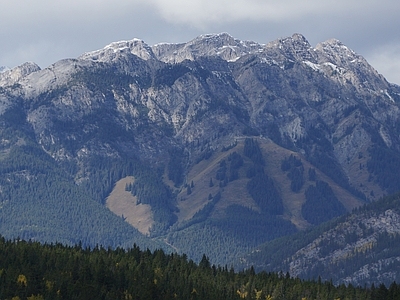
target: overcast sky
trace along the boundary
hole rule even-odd
[[[320,42],[333,38],[339,39],[350,48],[362,55],[382,74],[391,82],[400,84],[400,1],[395,0],[212,0],[0,0],[0,66],[14,67],[28,61],[33,61],[43,68],[63,58],[74,58],[85,52],[99,49],[114,41],[140,38],[150,45],[162,42],[186,42],[201,34],[227,32],[236,38],[264,43],[296,33],[302,33],[313,46]]]

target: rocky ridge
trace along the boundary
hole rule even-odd
[[[26,76],[32,73],[40,70],[40,67],[34,63],[30,62],[28,62],[23,64],[12,69],[9,69],[5,68],[1,70],[0,75],[0,86],[5,86],[12,85],[16,83]]]
[[[399,212],[389,209],[379,214],[371,216],[361,215],[350,218],[336,227],[324,233],[317,239],[310,244],[296,252],[293,256],[289,266],[289,272],[294,276],[304,276],[309,271],[308,268],[315,267],[315,263],[328,267],[329,265],[346,263],[351,258],[362,252],[367,258],[370,255],[376,255],[371,250],[377,246],[379,237],[384,234],[397,236],[400,232],[400,217]],[[343,283],[362,284],[366,282],[371,283],[375,281],[390,283],[398,279],[395,270],[383,272],[386,268],[390,270],[390,265],[400,262],[400,255],[377,259],[372,263],[363,265],[347,276],[335,282],[337,284]],[[327,255],[323,246],[333,242],[339,244],[338,248]],[[375,274],[381,274],[375,278]]]
[[[240,57],[251,54],[261,52],[264,45],[259,44],[251,41],[241,41],[232,37],[226,33],[219,34],[210,34],[202,35],[187,43],[177,44],[157,44],[152,47],[152,49],[158,60],[168,63],[179,63],[185,60],[195,60],[200,57],[217,56],[228,62],[233,62],[239,59]]]
[[[355,210],[353,213],[323,225],[324,229],[317,227],[310,232],[289,238],[297,245],[285,253],[280,260],[274,259],[273,249],[267,250],[273,245],[266,244],[258,248],[248,257],[244,257],[242,261],[248,264],[254,264],[255,268],[267,268],[277,271],[289,272],[291,276],[303,278],[312,278],[331,281],[335,284],[369,285],[379,282],[388,285],[399,280],[398,271],[400,264],[400,258],[397,246],[400,232],[399,194],[381,199],[372,205]],[[267,263],[270,267],[261,267],[260,263]],[[262,255],[268,252],[272,255]],[[288,241],[282,240],[282,244]]]

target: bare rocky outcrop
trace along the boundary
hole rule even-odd
[[[328,269],[333,265],[339,265],[344,264],[352,258],[362,253],[365,260],[369,257],[377,254],[372,250],[377,247],[379,237],[385,234],[394,236],[400,234],[400,214],[391,208],[379,214],[363,214],[355,215],[326,232],[306,246],[297,251],[290,259],[289,267],[289,271],[292,276],[298,276],[303,277],[313,268],[318,264]],[[344,283],[347,284],[359,285],[376,281],[390,283],[396,280],[396,272],[392,271],[385,273],[382,270],[400,262],[400,255],[386,257],[381,254],[382,258],[370,263],[363,264],[353,270],[351,274],[346,271],[346,276],[342,277],[332,273],[336,284]],[[327,252],[326,248],[333,244],[337,244],[337,249]]]
[[[32,73],[40,70],[40,67],[34,63],[30,62],[28,62],[23,64],[12,69],[3,69],[0,73],[0,86],[3,86],[12,85],[18,82],[23,78]]]

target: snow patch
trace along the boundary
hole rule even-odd
[[[129,52],[139,57],[144,60],[149,60],[152,56],[152,51],[150,47],[143,41],[139,39],[135,38],[126,42],[125,40],[111,43],[103,48],[98,50],[93,51],[84,53],[80,58],[83,59],[91,59],[95,61],[102,61],[110,59],[110,55]]]
[[[388,90],[386,89],[384,90],[379,91],[386,96],[387,96],[390,102],[395,103],[395,101],[388,92]]]
[[[309,61],[304,61],[302,62],[311,68],[316,71],[321,71],[320,65],[318,64],[313,63]]]
[[[327,62],[322,64],[325,66],[327,66],[331,68],[335,71],[337,71],[341,69],[336,65],[330,62]]]
[[[234,62],[240,59],[241,57],[242,56],[238,56],[232,59],[226,60],[229,62]]]

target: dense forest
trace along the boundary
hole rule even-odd
[[[255,273],[253,268],[236,273],[232,267],[211,265],[205,254],[198,265],[184,255],[166,254],[161,250],[143,251],[135,245],[128,250],[120,248],[115,249],[98,247],[92,249],[79,246],[66,246],[59,244],[41,244],[36,242],[17,240],[12,241],[1,238],[0,243],[0,299],[28,299],[32,300],[49,299],[201,299],[289,299],[400,299],[400,286],[393,282],[388,288],[384,285],[365,287],[355,287],[351,285],[334,286],[330,281],[306,281],[281,273]]]

